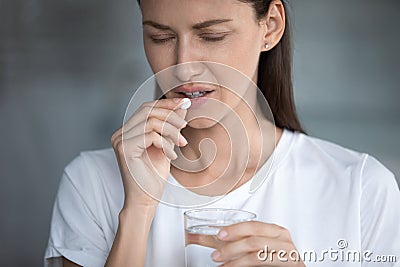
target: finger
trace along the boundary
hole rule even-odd
[[[154,118],[150,118],[149,120],[138,125],[130,130],[123,133],[123,138],[126,139],[132,138],[136,136],[142,135],[144,133],[149,133],[153,131],[157,132],[158,134],[171,140],[178,146],[184,146],[188,143],[184,136],[180,133],[180,129],[177,128],[171,124],[167,122]]]
[[[151,102],[147,102],[142,105],[143,106],[147,106],[155,108],[159,108],[172,110],[176,110],[182,107],[183,109],[187,109],[187,105],[191,106],[188,104],[188,100],[190,103],[190,99],[186,98],[165,98],[167,99],[162,99],[155,101]]]
[[[276,266],[274,265],[267,265],[266,262],[263,262],[257,259],[257,253],[251,253],[249,254],[242,256],[244,257],[239,258],[226,262],[222,265],[219,266],[228,267],[245,267],[272,266]]]
[[[173,151],[173,146],[167,139],[163,137],[159,134],[155,132],[151,132],[144,135],[144,145],[143,150],[153,146],[163,151],[166,156],[170,159],[173,160],[177,158],[177,156],[174,150]],[[141,138],[139,137],[138,137],[136,138]]]
[[[110,141],[114,148],[114,145],[116,141],[116,140],[120,139],[121,136],[123,131],[122,127],[121,127],[112,134],[111,139]]]
[[[249,254],[242,256],[244,257],[239,258],[226,262],[222,265],[220,266],[227,267],[250,267],[269,266],[280,266],[280,265],[275,263],[275,262],[266,261],[262,261],[258,259],[257,253],[249,253]]]
[[[242,257],[250,253],[254,253],[264,248],[266,244],[275,246],[275,244],[270,244],[278,241],[274,239],[272,240],[261,236],[250,236],[239,240],[231,242],[227,242],[217,250],[212,253],[212,257],[214,261],[221,262],[225,262],[234,259]]]
[[[173,160],[177,158],[177,156],[173,148],[174,147],[172,142],[155,132],[151,132],[146,134],[133,137],[133,138],[121,140],[122,145],[123,149],[123,156],[130,158],[139,158],[143,156],[145,150],[153,146],[154,147],[162,151],[169,159]]]
[[[290,235],[288,231],[284,228],[275,224],[270,224],[262,222],[254,221],[246,222],[239,223],[224,227],[220,230],[217,236],[220,240],[227,241],[233,241],[241,239],[247,236],[255,235],[268,237],[273,238],[277,238],[284,237],[290,239]]]
[[[169,160],[173,160],[177,159],[178,155],[176,153],[174,149],[175,145],[175,144],[171,139],[164,137],[162,137],[162,148],[160,148]]]
[[[151,118],[156,118],[160,120],[169,122],[171,124],[180,129],[184,128],[188,124],[184,119],[186,115],[186,110],[180,110],[172,111],[167,109],[150,107],[146,106],[139,109],[135,114],[130,117],[124,125],[124,131],[128,130],[135,127],[139,124]]]
[[[175,113],[181,118],[185,118],[188,111],[187,109],[177,109],[179,110],[175,110],[174,113]],[[186,119],[185,121],[186,123],[185,128],[187,124],[187,123]]]

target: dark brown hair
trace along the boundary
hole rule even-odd
[[[290,130],[305,133],[299,121],[295,106],[293,93],[292,74],[292,49],[291,44],[290,21],[286,13],[285,20],[286,27],[283,35],[279,43],[273,48],[266,52],[262,52],[260,56],[258,68],[258,79],[257,84],[267,101],[274,117],[275,126]],[[257,20],[259,20],[265,17],[268,12],[272,0],[238,0],[242,2],[250,4],[254,8]],[[281,0],[285,8],[286,9],[285,1]]]

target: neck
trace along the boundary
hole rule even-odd
[[[183,175],[182,170],[189,165],[182,162],[174,165],[178,167],[172,166],[171,171],[176,179],[183,185],[187,187],[198,187],[195,191],[202,194],[221,195],[240,186],[252,178],[258,169],[265,163],[272,153],[281,135],[281,131],[275,128],[275,126],[262,115],[261,109],[258,105],[256,99],[254,99],[255,103],[249,103],[249,106],[244,103],[238,106],[218,123],[211,127],[203,129],[196,129],[188,127],[182,131],[189,143],[182,151],[184,157],[190,160],[189,174]],[[253,111],[250,107],[256,107]],[[213,183],[209,186],[204,186],[211,183]]]

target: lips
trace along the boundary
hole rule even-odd
[[[192,99],[203,97],[204,97],[213,92],[214,90],[202,87],[188,87],[182,86],[175,90],[174,89],[175,93],[176,93],[183,97],[186,97]]]
[[[179,97],[192,99],[191,100],[192,105],[191,108],[198,108],[205,104],[210,96],[212,95],[215,90],[205,86],[190,86],[184,85],[175,89],[174,91],[178,96]]]

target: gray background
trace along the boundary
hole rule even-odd
[[[0,0],[0,168],[1,172],[0,189],[0,261],[2,266],[41,266],[43,252],[46,245],[52,206],[63,167],[82,150],[108,148],[111,134],[121,124],[124,111],[133,92],[150,74],[141,46],[140,15],[135,0]],[[295,92],[299,113],[306,128],[311,135],[334,141],[350,148],[373,154],[400,178],[400,144],[397,138],[400,131],[400,70],[400,30],[400,0],[338,0],[332,1],[310,0],[290,0],[293,13],[295,55],[294,66]]]

